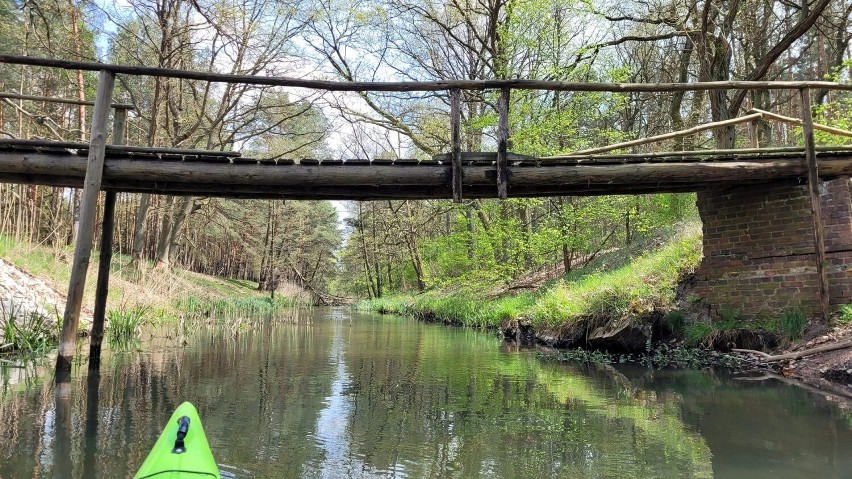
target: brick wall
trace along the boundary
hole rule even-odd
[[[776,316],[785,310],[799,308],[811,317],[820,313],[816,270],[813,228],[808,191],[805,185],[767,184],[698,193],[698,206],[704,229],[704,257],[697,273],[696,293],[718,313],[726,311],[737,312],[746,319]],[[852,180],[845,178],[822,183],[820,188],[826,243],[830,297],[832,306],[852,303]]]

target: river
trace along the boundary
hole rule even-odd
[[[188,335],[186,347],[167,328],[155,330],[137,347],[105,350],[100,377],[88,375],[83,362],[75,367],[70,396],[56,395],[50,372],[4,368],[0,373],[0,478],[121,478],[133,476],[175,407],[187,399],[197,406],[223,477],[258,478],[419,477],[569,478],[852,478],[852,412],[841,402],[777,381],[739,381],[720,371],[653,370],[637,367],[588,366],[542,362],[533,351],[517,351],[490,333],[337,309],[319,309],[304,313],[297,321],[268,321],[239,331],[202,323]]]

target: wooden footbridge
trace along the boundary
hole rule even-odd
[[[269,161],[240,157],[238,153],[110,146],[105,149],[101,190],[111,191],[269,199],[328,199],[349,200],[453,198],[453,167],[449,154],[430,161],[411,159],[287,160]],[[777,180],[798,181],[808,176],[802,149],[789,151],[766,152],[742,150],[716,151],[710,154],[680,152],[661,155],[608,155],[549,160],[507,154],[507,197],[626,194],[692,191],[724,185]],[[80,188],[84,187],[90,148],[87,144],[17,140],[0,140],[0,181]],[[460,155],[461,187],[464,198],[498,197],[497,153],[464,153]],[[840,147],[818,150],[820,175],[830,177],[852,174],[852,150]]]
[[[810,114],[810,89],[852,90],[852,85],[823,82],[767,82],[745,81],[655,84],[572,83],[522,80],[406,82],[395,83],[318,81],[288,78],[233,75],[0,55],[0,63],[100,72],[95,102],[64,101],[94,106],[89,144],[33,140],[0,140],[0,181],[83,188],[83,201],[56,371],[70,372],[87,267],[94,236],[98,193],[106,190],[100,269],[91,344],[90,367],[98,367],[112,242],[112,227],[116,191],[245,198],[354,200],[462,198],[629,194],[690,191],[766,181],[810,182],[816,222],[819,218],[817,179],[852,175],[852,148],[816,148],[813,139],[814,127],[846,135],[850,133],[813,123]],[[411,159],[275,160],[244,158],[237,152],[123,146],[125,117],[132,105],[111,104],[116,74],[156,76],[206,81],[303,88],[328,91],[376,92],[447,91],[450,105],[450,152],[425,162]],[[740,118],[704,125],[679,132],[565,155],[542,158],[519,156],[506,151],[509,140],[508,113],[512,89],[581,92],[672,92],[676,91],[793,89],[801,92],[803,119],[797,120],[755,110]],[[800,148],[758,148],[642,154],[600,154],[610,151],[740,123],[753,123],[761,117],[802,123],[806,144]],[[460,90],[499,90],[496,153],[461,152],[460,115]],[[112,140],[107,144],[109,111],[114,110]]]

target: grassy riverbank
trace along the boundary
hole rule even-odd
[[[362,301],[356,306],[361,309],[405,315],[422,320],[490,329],[501,329],[510,334],[520,331],[552,344],[622,350],[647,350],[647,340],[679,338],[688,347],[726,348],[727,344],[746,344],[747,348],[771,348],[792,344],[803,337],[807,324],[805,314],[795,310],[781,312],[777,317],[748,322],[731,313],[710,319],[698,296],[690,293],[683,281],[694,273],[700,262],[702,242],[700,224],[693,222],[681,226],[673,232],[644,244],[642,253],[615,250],[603,255],[585,267],[546,283],[534,291],[517,294],[495,294],[493,284],[436,290],[414,295],[398,295]],[[852,304],[841,309],[834,319],[837,324],[852,323]]]
[[[657,248],[635,255],[617,251],[603,256],[583,269],[577,270],[532,292],[510,295],[492,296],[488,293],[493,286],[470,287],[462,289],[432,291],[414,296],[393,296],[363,301],[357,306],[363,309],[401,314],[427,320],[485,328],[499,328],[511,323],[521,323],[531,326],[539,334],[558,334],[587,322],[598,324],[617,321],[644,322],[652,315],[663,314],[675,310],[676,288],[681,279],[694,272],[701,259],[701,237],[700,224],[690,223],[680,228]]]
[[[141,314],[144,322],[160,323],[173,321],[181,314],[188,316],[225,316],[269,314],[305,301],[297,288],[278,295],[273,301],[267,293],[258,292],[256,282],[209,276],[177,268],[166,270],[156,270],[148,262],[139,270],[129,266],[130,258],[125,255],[114,255],[111,264],[110,284],[107,307],[109,316],[116,318],[132,318]],[[0,237],[0,257],[24,271],[42,280],[60,294],[64,294],[69,280],[73,250],[69,248],[58,249],[24,243],[17,243],[7,237]],[[93,252],[87,278],[83,306],[83,315],[90,315],[93,307],[97,272],[99,264],[97,252]],[[57,318],[47,318],[53,325]]]

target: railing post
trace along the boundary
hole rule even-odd
[[[100,357],[104,331],[104,326],[111,260],[112,256],[115,207],[117,193],[113,191],[106,191],[105,196],[98,270],[93,318],[90,339],[89,370],[98,369],[100,365]],[[116,108],[114,114],[112,140],[112,145],[123,145],[125,136],[127,111],[122,108]]]
[[[98,196],[101,186],[106,140],[107,123],[115,77],[113,72],[106,70],[100,70],[91,128],[90,141],[77,241],[73,259],[56,365],[57,381],[62,382],[70,379],[71,364],[75,351],[77,331],[81,306],[93,240]]]
[[[510,95],[510,91],[507,87],[501,90],[497,105],[498,115],[498,121],[497,138],[498,142],[497,149],[497,182],[498,196],[501,200],[507,198],[508,192],[508,163],[507,159],[508,151],[508,116]]]
[[[749,140],[751,148],[758,148],[759,146],[757,129],[759,120],[755,119],[748,123]],[[751,111],[754,107],[754,91],[749,91],[747,98],[747,111]]]
[[[819,289],[819,296],[823,320],[828,321],[830,313],[830,300],[826,267],[825,242],[819,186],[818,167],[816,157],[813,122],[809,88],[802,88],[800,92],[803,125],[803,131],[805,150],[805,157],[808,175],[808,183],[810,198],[810,203],[813,221],[815,254]]]
[[[460,90],[456,89],[449,90],[450,106],[450,126],[451,148],[452,178],[452,187],[453,201],[459,204],[462,200],[462,179],[463,173],[461,159],[460,108],[461,107]]]

